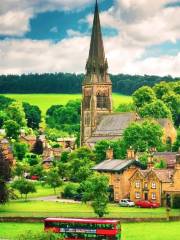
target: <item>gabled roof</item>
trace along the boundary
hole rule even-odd
[[[160,181],[164,183],[168,183],[172,182],[172,178],[174,173],[174,170],[170,169],[150,169],[144,170],[138,169],[133,175],[130,179],[134,177],[134,175],[138,173],[138,172],[141,173],[141,174],[143,177],[148,179],[148,175],[151,173],[154,173],[157,177],[159,180]]]
[[[129,167],[129,166],[134,165],[140,166],[141,165],[139,161],[133,160],[122,160],[114,159],[112,160],[106,160],[98,164],[94,167],[92,169],[97,171],[112,172],[120,172],[124,170]]]

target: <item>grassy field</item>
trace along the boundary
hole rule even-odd
[[[34,105],[38,105],[42,111],[44,114],[48,108],[53,105],[61,104],[64,105],[70,100],[81,99],[81,94],[5,94],[3,95],[14,99],[21,102],[27,102]],[[132,98],[130,96],[126,96],[115,93],[113,95],[113,104],[115,108],[119,106],[120,103],[127,103],[132,102]]]
[[[180,222],[165,222],[161,223],[132,223],[122,224],[122,240],[160,240],[158,239],[167,240],[179,240],[180,238]],[[20,223],[0,223],[0,239],[4,238],[14,240],[18,240],[18,236],[27,232],[38,233],[39,231],[39,233],[43,231],[43,224],[39,223],[34,224]]]
[[[55,195],[54,190],[54,189],[46,185],[44,186],[40,185],[42,184],[37,183],[35,184],[36,190],[36,191],[37,192],[28,194],[28,198],[34,198],[43,197]],[[64,187],[60,187],[56,189],[57,195],[61,192],[62,192],[63,188]],[[15,192],[19,199],[21,197],[18,191],[16,190]]]
[[[77,203],[66,203],[56,202],[34,201],[12,201],[3,206],[0,207],[0,217],[7,217],[11,216],[14,217],[18,216],[23,217],[45,217],[49,216],[56,217],[93,217],[97,216],[93,213],[93,209],[87,204]],[[128,208],[119,207],[118,204],[109,204],[109,214],[105,217],[124,218],[132,218],[139,217],[146,218],[153,217],[155,218],[166,217],[166,213],[165,208],[150,209]],[[173,209],[170,213],[171,216],[180,216],[180,210]]]

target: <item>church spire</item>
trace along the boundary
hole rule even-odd
[[[88,74],[96,74],[99,76],[98,78],[100,82],[104,81],[103,77],[107,72],[108,66],[106,58],[105,60],[105,55],[103,42],[101,28],[99,13],[98,3],[97,0],[96,0],[95,7],[93,25],[91,39],[89,54],[89,55],[86,67],[87,73]]]
[[[91,41],[89,55],[89,60],[92,61],[94,60],[97,63],[103,63],[105,58],[103,42],[102,38],[101,27],[100,23],[99,12],[97,0],[96,1],[94,15],[93,26],[92,30]]]

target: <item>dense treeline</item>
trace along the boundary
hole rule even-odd
[[[54,74],[38,74],[20,75],[22,76],[16,75],[4,75],[0,76],[0,93],[58,93],[81,93],[81,85],[84,78],[84,74],[75,75],[77,74],[63,73],[56,73]],[[179,78],[173,78],[170,76],[163,77],[155,76],[149,76],[147,75],[143,76],[137,75],[133,76],[129,75],[120,74],[118,75],[111,75],[111,79],[113,84],[113,92],[121,93],[126,95],[130,95],[136,90],[141,87],[145,85],[152,87],[157,83],[164,81],[170,82],[179,80]]]

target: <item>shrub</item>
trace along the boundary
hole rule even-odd
[[[63,239],[58,236],[50,232],[46,233],[40,233],[34,234],[31,232],[27,232],[27,233],[20,236],[19,236],[18,240],[54,240],[58,239],[60,240]]]
[[[62,195],[63,198],[68,198],[72,199],[78,195],[79,184],[75,183],[70,183],[66,185],[64,189],[64,191]]]
[[[180,208],[180,194],[176,194],[178,195],[174,195],[173,198],[173,205],[172,203],[173,208],[177,209]]]

